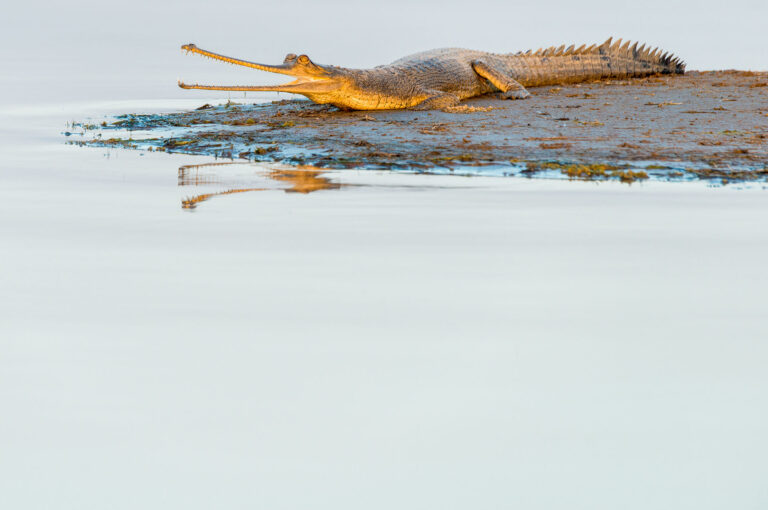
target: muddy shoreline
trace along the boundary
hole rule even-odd
[[[349,112],[303,100],[287,100],[264,104],[205,105],[193,111],[146,115],[127,114],[100,125],[82,124],[86,136],[71,143],[217,156],[221,158],[285,163],[323,168],[359,168],[398,169],[444,173],[480,173],[583,179],[616,179],[628,182],[650,178],[666,180],[711,179],[721,182],[768,180],[768,73],[720,71],[689,73],[683,76],[656,76],[637,80],[607,81],[531,90],[533,97],[524,101],[504,101],[490,95],[465,102],[466,107],[451,111],[398,111]]]

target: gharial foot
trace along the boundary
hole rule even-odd
[[[520,99],[526,99],[531,97],[531,95],[526,89],[522,88],[523,89],[510,90],[506,92],[500,93],[497,96],[498,98],[503,99],[511,99],[515,100]]]

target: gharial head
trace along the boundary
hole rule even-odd
[[[315,100],[322,99],[323,96],[331,95],[343,86],[344,82],[345,69],[332,66],[325,66],[316,64],[306,55],[288,54],[281,65],[267,65],[228,57],[201,49],[192,44],[186,44],[180,48],[185,51],[195,53],[217,60],[269,72],[294,76],[297,80],[281,85],[253,86],[229,86],[190,84],[179,82],[179,87],[187,89],[222,90],[237,91],[268,91],[285,92],[305,95]]]

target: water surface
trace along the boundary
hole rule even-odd
[[[266,508],[762,508],[768,500],[762,469],[767,453],[765,310],[768,209],[764,190],[681,183],[619,184],[337,171],[279,180],[275,169],[246,165],[178,168],[215,161],[203,157],[67,146],[59,133],[74,110],[3,117],[0,201],[0,350],[0,449],[0,507],[29,509]],[[192,209],[182,207],[188,198],[242,187],[256,190],[212,196]],[[95,119],[127,106],[76,105]],[[296,192],[297,183],[315,183],[316,191]],[[152,111],[152,105],[130,104],[132,110]]]

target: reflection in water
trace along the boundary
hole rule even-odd
[[[179,168],[178,173],[178,186],[208,186],[228,187],[227,189],[197,194],[182,200],[182,209],[195,209],[199,203],[206,201],[214,197],[245,192],[275,190],[280,189],[286,192],[302,193],[306,194],[322,190],[340,189],[344,185],[336,183],[321,175],[324,171],[311,167],[299,167],[287,169],[271,169],[247,163],[233,162],[225,162],[194,165],[186,165]],[[253,183],[254,180],[265,181],[263,187],[230,187],[236,184]],[[209,170],[224,166],[228,167],[228,171],[224,173]],[[247,173],[238,173],[231,170],[244,169]]]
[[[221,196],[230,194],[254,191],[262,191],[269,188],[245,188],[243,189],[234,189],[218,192],[201,194],[182,200],[182,209],[195,209],[199,203],[206,201],[216,196]]]
[[[342,187],[342,184],[332,182],[328,179],[319,175],[323,172],[316,170],[299,169],[295,170],[271,170],[267,176],[276,181],[288,182],[293,186],[284,190],[287,192],[309,193],[322,190],[338,189]]]

